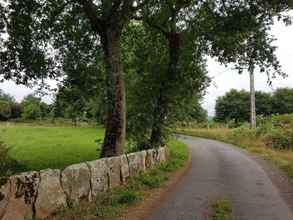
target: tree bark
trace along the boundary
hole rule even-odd
[[[121,31],[119,31],[114,28],[105,28],[105,30],[101,36],[105,58],[106,72],[107,77],[106,78],[107,82],[106,95],[107,100],[106,103],[107,107],[106,130],[101,156],[106,157],[115,156],[123,154],[123,148],[125,140],[126,126],[126,116],[125,93],[125,88],[123,76],[123,70],[121,58]]]
[[[254,76],[254,67],[252,65],[249,67],[250,83],[250,114],[251,114],[250,118],[251,124],[251,128],[254,129],[256,128],[256,106],[255,93]]]

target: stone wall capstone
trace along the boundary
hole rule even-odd
[[[93,198],[97,197],[99,193],[104,192],[110,189],[127,183],[128,179],[138,174],[139,172],[146,171],[167,160],[167,148],[160,148],[123,155],[117,157],[103,158],[98,160],[72,165],[62,170],[54,169],[56,170],[49,169],[38,171],[32,171],[12,176],[5,180],[0,180],[0,220],[11,220],[44,219],[55,214],[61,209],[69,207],[73,204],[77,204],[83,200],[92,201]]]

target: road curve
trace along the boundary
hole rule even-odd
[[[293,220],[293,216],[292,212],[286,203],[281,197],[279,191],[273,184],[268,176],[261,166],[247,154],[231,145],[211,140],[181,136],[180,138],[192,148],[192,166],[186,174],[167,198],[150,216],[149,220],[204,220],[208,219],[208,210],[211,203],[220,199],[228,199],[232,201],[233,207],[233,220]]]

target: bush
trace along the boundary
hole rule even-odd
[[[273,115],[272,118],[272,122],[275,127],[277,127],[288,130],[293,130],[293,114],[284,114],[282,115]]]
[[[243,124],[243,125],[239,127],[232,130],[231,137],[229,137],[233,139],[233,140],[245,137],[249,138],[256,137],[257,133],[256,135],[256,130],[250,129],[248,124]]]
[[[266,144],[274,148],[279,149],[293,149],[293,135],[284,130],[280,129],[273,129],[265,136]]]
[[[4,177],[9,176],[17,172],[24,170],[24,167],[17,161],[13,159],[9,156],[9,150],[10,150],[4,143],[0,141],[0,177]]]
[[[266,145],[277,149],[293,149],[293,114],[285,114],[283,115],[273,115],[272,117],[268,118],[260,118],[259,123],[257,130],[258,135],[260,135],[264,136],[265,141]]]

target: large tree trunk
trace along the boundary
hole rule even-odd
[[[164,133],[165,125],[168,115],[168,110],[173,97],[171,95],[174,90],[174,81],[176,80],[178,72],[178,67],[180,56],[180,49],[181,43],[180,34],[176,33],[169,33],[167,37],[168,41],[169,49],[169,63],[167,72],[167,76],[164,83],[163,81],[159,90],[157,103],[155,107],[153,116],[154,120],[152,128],[151,135],[150,143],[153,145],[164,145],[164,136],[163,138]]]
[[[107,86],[106,90],[107,106],[106,131],[101,156],[106,157],[121,155],[123,152],[123,148],[125,140],[126,117],[125,94],[125,88],[123,76],[123,69],[121,59],[121,32],[111,28],[107,28],[101,37],[105,56],[106,71],[107,79]]]

